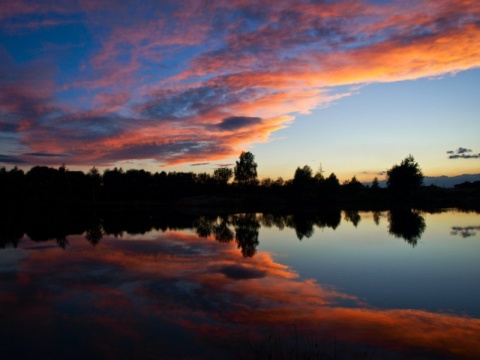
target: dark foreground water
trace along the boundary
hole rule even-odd
[[[479,213],[445,210],[437,213],[411,212],[345,212],[311,215],[242,214],[194,218],[183,225],[134,220],[119,216],[116,221],[97,218],[89,229],[63,230],[53,235],[42,233],[42,221],[23,233],[18,226],[11,230],[8,223],[2,224],[0,259],[0,358],[5,359],[179,359],[352,359],[480,359],[480,217]]]

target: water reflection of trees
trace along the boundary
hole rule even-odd
[[[322,228],[329,227],[335,229],[340,224],[341,216],[338,210],[313,213],[275,214],[270,213],[260,214],[243,214],[216,216],[202,216],[195,220],[193,224],[197,235],[201,237],[208,237],[213,235],[216,240],[222,242],[229,242],[236,240],[238,245],[242,250],[242,254],[247,257],[252,256],[256,251],[259,242],[258,238],[260,226],[268,228],[275,227],[281,230],[286,227],[294,229],[299,240],[311,237],[314,233],[314,227]]]
[[[396,237],[400,237],[404,239],[413,246],[416,246],[426,228],[426,225],[424,217],[410,209],[396,209],[390,211],[388,216],[389,226],[389,233]]]
[[[235,241],[245,257],[253,256],[259,243],[259,230],[261,226],[268,228],[274,227],[281,230],[287,228],[294,229],[298,240],[312,237],[317,229],[329,228],[336,229],[342,221],[341,211],[337,209],[321,210],[313,213],[299,211],[292,214],[273,213],[257,214],[253,213],[212,215],[200,216],[193,214],[185,214],[163,211],[130,209],[110,211],[98,210],[93,213],[85,210],[69,211],[64,209],[54,212],[33,211],[15,215],[4,213],[0,230],[0,247],[15,246],[25,236],[36,242],[55,240],[60,247],[65,248],[69,244],[68,235],[82,235],[93,245],[98,244],[106,234],[120,237],[130,234],[145,234],[154,230],[160,231],[194,229],[198,236],[205,238],[210,237],[222,243],[229,243]],[[390,234],[403,238],[415,246],[425,229],[425,222],[422,216],[415,212],[399,209],[390,211],[388,217]],[[359,211],[344,211],[344,219],[357,226],[361,220]],[[375,224],[379,222],[380,213],[373,213]]]
[[[243,256],[246,257],[252,257],[256,253],[256,249],[259,243],[258,236],[259,238],[259,233],[260,225],[256,218],[256,214],[242,214],[233,217],[233,223],[235,230],[235,239],[239,248],[240,248]]]
[[[345,210],[345,220],[352,223],[356,228],[361,220],[361,217],[358,211],[351,210],[347,210],[346,212]]]
[[[233,240],[235,236],[234,232],[230,229],[228,219],[226,216],[219,217],[220,221],[213,227],[213,231],[215,238],[217,241],[227,243],[233,241]]]
[[[260,218],[261,225],[268,228],[272,227],[276,227],[281,230],[286,227],[294,229],[299,240],[313,236],[315,227],[322,228],[329,227],[333,229],[337,228],[341,221],[340,210],[325,210],[314,213],[306,213],[298,212],[293,214],[285,215],[263,214]]]
[[[9,245],[15,248],[17,247],[20,241],[24,235],[24,231],[22,227],[15,223],[9,222],[5,222],[0,228],[0,248],[5,248]]]
[[[216,241],[227,243],[235,240],[244,257],[252,257],[256,252],[256,248],[259,243],[258,237],[259,235],[260,224],[255,213],[251,213],[249,214],[241,214],[226,216],[201,216],[193,223],[197,234],[200,237],[206,238],[213,235]]]
[[[96,220],[92,222],[91,226],[86,230],[85,234],[85,238],[94,246],[95,246],[99,243],[103,236],[103,231],[102,226],[99,220],[96,219]]]

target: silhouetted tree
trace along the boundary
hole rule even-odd
[[[384,191],[384,190],[380,188],[380,184],[377,177],[376,176],[373,180],[369,189],[370,198],[375,202],[381,200],[382,196],[381,196]]]
[[[416,163],[412,155],[410,155],[402,161],[400,165],[395,165],[387,171],[387,185],[389,190],[395,195],[400,196],[404,196],[412,194],[415,191],[423,184],[423,175],[418,163]]]
[[[274,181],[273,186],[277,187],[281,187],[284,186],[285,182],[283,178],[281,177],[279,177]]]
[[[233,170],[229,168],[225,167],[222,167],[215,169],[213,174],[213,178],[218,185],[226,185],[233,175]]]
[[[257,179],[257,165],[254,159],[254,155],[250,152],[242,152],[240,156],[239,161],[236,161],[236,165],[234,171],[235,181],[241,184],[250,185],[256,184],[258,180]]]
[[[359,194],[364,188],[364,185],[357,180],[356,176],[354,176],[350,179],[352,180],[348,180],[343,183],[342,187],[345,193],[349,196],[355,196]]]
[[[93,202],[97,202],[97,197],[101,184],[102,178],[98,170],[94,167],[93,166],[87,174],[91,188],[92,194],[91,192]]]
[[[329,176],[318,184],[319,189],[318,193],[319,201],[322,202],[332,202],[337,201],[340,190],[340,184],[338,179],[334,173],[331,173]]]
[[[307,164],[301,168],[299,167],[295,170],[294,177],[292,183],[293,192],[295,197],[295,202],[309,202],[315,199],[315,185],[317,181],[312,175],[313,171]]]
[[[204,172],[196,175],[196,183],[200,189],[207,189],[214,180],[210,174]]]
[[[125,190],[124,190],[126,186],[125,182],[125,174],[122,168],[115,167],[114,169],[106,169],[103,174],[102,180],[103,184],[102,192],[105,199],[110,200],[124,200],[125,196]]]
[[[271,178],[267,177],[268,178],[263,178],[260,182],[260,186],[264,188],[271,188],[274,182],[273,181]]]
[[[24,171],[20,169],[15,166],[8,173],[4,166],[0,169],[0,197],[1,201],[18,203],[22,201],[25,197],[25,176]]]
[[[293,181],[294,187],[296,184],[301,186],[307,184],[312,181],[312,176],[313,172],[311,168],[307,165],[306,164],[303,168],[297,167],[297,168],[294,175]]]
[[[58,170],[44,166],[34,166],[25,175],[28,193],[27,195],[29,200],[35,202],[40,202],[44,204],[50,204],[54,202],[58,199]]]

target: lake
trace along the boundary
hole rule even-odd
[[[4,219],[0,231],[0,343],[3,358],[98,359],[110,358],[183,359],[469,359],[480,357],[480,213],[449,209],[428,212],[401,209],[381,212],[325,211],[314,214],[231,214],[198,216],[150,212],[82,213],[71,214],[43,212]]]

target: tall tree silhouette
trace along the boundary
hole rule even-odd
[[[335,202],[338,198],[340,191],[340,184],[338,179],[334,173],[332,173],[326,178],[318,180],[318,185],[317,198],[320,203],[324,202],[328,203]]]
[[[389,190],[396,196],[403,196],[410,195],[422,185],[424,176],[418,164],[414,159],[412,155],[410,155],[402,161],[400,165],[395,165],[387,171],[387,185]]]
[[[345,181],[342,186],[343,191],[344,191],[347,196],[352,197],[357,196],[364,188],[364,184],[360,183],[356,177],[357,176],[353,176],[350,180]]]
[[[87,174],[90,184],[92,193],[92,200],[94,203],[97,202],[97,198],[98,194],[101,184],[102,178],[97,168],[96,167],[92,167]]]
[[[242,152],[240,156],[239,161],[236,161],[236,165],[234,171],[235,181],[241,184],[248,185],[252,185],[257,183],[257,165],[254,159],[254,155],[250,152]]]
[[[304,190],[313,186],[314,178],[313,180],[312,173],[313,173],[311,168],[307,165],[306,164],[303,168],[297,167],[297,168],[294,175],[293,182],[293,187],[298,190],[302,189]]]

